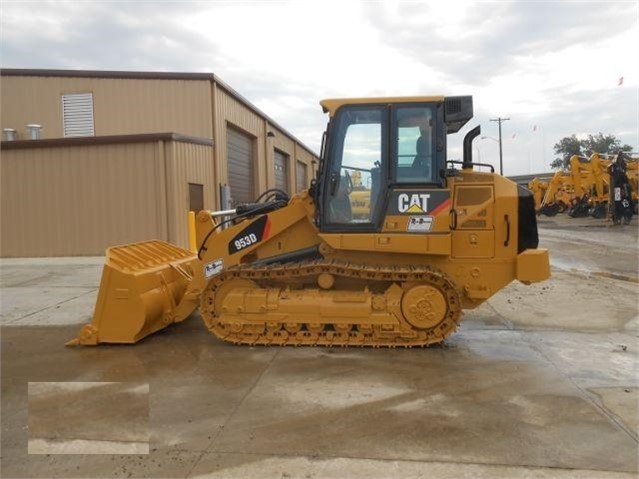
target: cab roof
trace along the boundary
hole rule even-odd
[[[446,99],[444,96],[439,95],[435,96],[418,96],[396,97],[380,97],[358,98],[347,98],[327,99],[320,101],[323,111],[333,117],[337,110],[342,106],[346,105],[369,104],[384,104],[407,103],[436,102],[442,102]]]

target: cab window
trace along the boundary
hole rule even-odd
[[[393,166],[396,182],[401,183],[431,183],[437,181],[434,175],[436,170],[435,165],[436,158],[435,151],[435,112],[432,107],[420,106],[406,106],[395,109],[394,119],[396,144],[396,153],[394,157]]]
[[[328,203],[328,222],[334,224],[364,224],[374,222],[376,205],[380,190],[380,171],[383,155],[383,130],[385,109],[381,107],[356,107],[341,112],[335,134],[336,141],[331,159],[331,174],[329,180]]]

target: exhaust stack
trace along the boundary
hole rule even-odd
[[[480,135],[482,126],[478,125],[467,133],[464,138],[463,143],[463,160],[462,169],[472,169],[472,142],[474,138]]]

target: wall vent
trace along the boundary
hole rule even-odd
[[[94,130],[93,93],[81,93],[79,94],[66,94],[62,96],[63,123],[64,137],[87,137],[95,135]]]

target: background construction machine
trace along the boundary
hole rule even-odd
[[[605,218],[609,215],[610,193],[611,195],[609,167],[615,159],[617,155],[594,153],[588,158],[574,155],[570,158],[570,171],[557,171],[550,181],[546,182],[542,181],[538,178],[534,178],[528,185],[534,195],[536,210],[541,214],[552,216],[564,212],[573,217],[580,217],[591,216],[597,218]],[[639,159],[632,157],[625,158],[626,172],[631,189],[632,199],[636,207],[637,199],[638,165]]]
[[[366,186],[362,184],[362,172],[356,169],[350,171],[350,175],[352,183],[352,190],[349,196],[353,218],[361,218],[365,220],[369,214],[370,210],[370,193],[371,187],[370,182],[373,179],[369,178],[369,184]]]
[[[464,137],[464,162],[446,160],[446,139],[472,119],[472,97],[427,97],[323,100],[321,105],[331,118],[323,139],[319,171],[309,190],[290,198],[278,190],[268,190],[253,204],[243,205],[232,211],[198,213],[196,222],[197,254],[157,240],[109,248],[92,324],[84,325],[77,338],[67,344],[132,343],[172,323],[182,321],[198,308],[207,328],[224,341],[241,344],[286,345],[422,346],[440,342],[457,328],[463,308],[475,308],[516,278],[526,284],[549,278],[549,257],[546,249],[538,249],[536,218],[531,193],[493,171],[473,171],[472,141],[481,131],[477,126]],[[353,214],[353,195],[367,197]],[[356,188],[351,172],[358,171]]]

